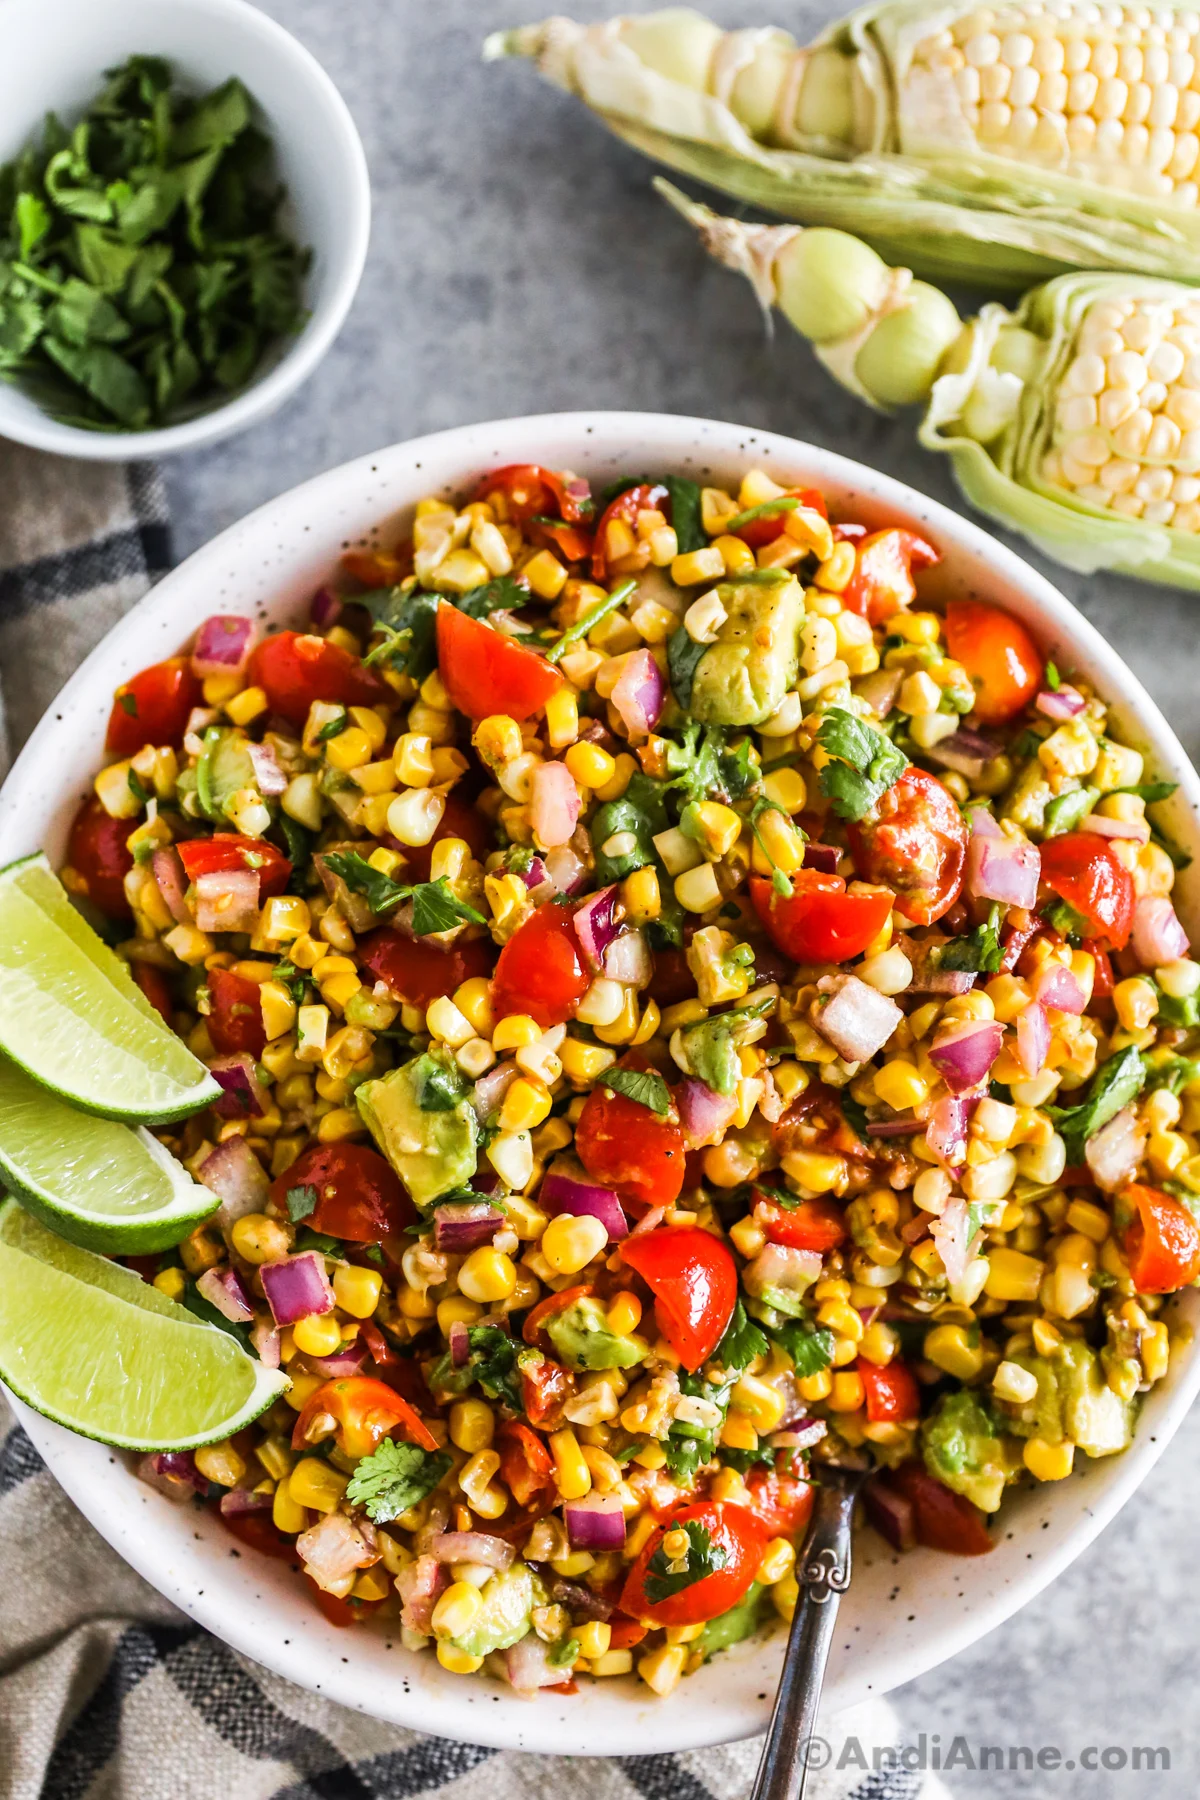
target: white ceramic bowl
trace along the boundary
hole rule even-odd
[[[1121,733],[1147,753],[1154,773],[1180,782],[1171,829],[1200,851],[1200,783],[1156,706],[1100,636],[1047,581],[976,527],[913,491],[848,460],[780,436],[684,417],[617,413],[557,415],[460,428],[385,450],[320,476],[250,515],[169,575],[102,643],[63,691],[25,749],[0,796],[0,864],[41,846],[60,858],[72,814],[100,760],[113,687],[150,661],[179,650],[214,607],[290,624],[347,546],[395,528],[420,495],[460,492],[488,468],[519,461],[574,468],[599,486],[628,470],[672,472],[729,485],[749,466],[762,465],[788,486],[801,481],[824,489],[840,516],[909,523],[941,548],[944,589],[996,601],[1026,621],[1061,669],[1086,675],[1108,700]],[[60,1482],[88,1519],[161,1592],[235,1647],[292,1680],[380,1718],[448,1737],[548,1753],[619,1755],[701,1747],[765,1728],[782,1650],[778,1634],[722,1654],[661,1702],[635,1681],[584,1682],[577,1697],[545,1695],[528,1704],[495,1683],[447,1675],[430,1655],[415,1656],[371,1629],[341,1631],[325,1624],[287,1565],[233,1550],[222,1526],[193,1508],[182,1509],[138,1482],[121,1458],[18,1407],[22,1420]],[[1181,1349],[1167,1378],[1149,1397],[1131,1450],[1006,1501],[991,1554],[968,1560],[922,1550],[898,1558],[868,1531],[858,1541],[854,1584],[842,1608],[827,1687],[830,1704],[842,1707],[915,1677],[977,1639],[1040,1590],[1084,1548],[1143,1480],[1178,1426],[1200,1383],[1200,1353]],[[1181,881],[1183,916],[1200,924],[1196,880]],[[1181,1305],[1200,1322],[1200,1292],[1188,1291]]]
[[[274,142],[277,171],[289,194],[282,216],[285,229],[314,254],[303,297],[310,316],[299,332],[268,352],[265,362],[243,391],[167,428],[135,432],[92,431],[58,422],[12,385],[0,384],[0,435],[57,454],[91,460],[153,459],[214,442],[268,416],[312,373],[331,345],[355,296],[369,237],[370,190],[364,153],[350,113],[333,83],[314,57],[278,24],[244,0],[0,0],[0,164],[13,158],[38,131],[48,110],[72,126],[99,89],[104,72],[138,52],[165,56],[189,91],[203,92],[237,75],[257,102],[261,120]]]

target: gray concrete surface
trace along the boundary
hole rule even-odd
[[[748,288],[710,265],[649,190],[649,167],[522,66],[481,67],[477,49],[487,30],[538,16],[538,0],[368,0],[267,0],[266,7],[322,60],[350,104],[365,143],[374,189],[374,233],[363,285],[342,337],[313,381],[276,417],[229,444],[171,462],[166,471],[181,555],[262,501],[355,454],[446,425],[544,410],[627,407],[707,415],[787,432],[876,465],[953,505],[960,505],[943,462],[915,448],[910,422],[879,421],[837,388],[785,326],[769,344]],[[1189,1703],[1200,1612],[1194,1495],[1200,1482],[1200,1419],[1182,1432],[1135,1501],[1049,1592],[966,1654],[895,1694],[907,1736],[940,1734],[943,1754],[961,1733],[977,1761],[979,1745],[1056,1746],[1076,1767],[974,1771],[959,1764],[947,1778],[960,1796],[1087,1796],[1089,1800],[1182,1800],[1199,1792],[1200,1723]],[[1197,599],[1114,580],[1077,578],[1046,565],[1046,570],[1119,649],[1157,697],[1193,755],[1199,746]],[[833,11],[826,5],[765,9],[751,0],[710,0],[709,9],[727,25],[778,22],[806,36]],[[1166,1744],[1173,1764],[1167,1775],[1079,1766],[1082,1750]],[[576,16],[605,17],[602,0],[574,0]]]

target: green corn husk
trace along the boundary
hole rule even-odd
[[[1062,275],[1030,291],[1013,311],[993,302],[964,323],[945,294],[885,264],[860,240],[830,228],[750,225],[716,215],[659,178],[654,185],[696,227],[713,257],[748,277],[764,306],[776,306],[814,346],[818,358],[843,385],[881,412],[917,402],[925,407],[917,436],[924,447],[949,455],[958,485],[971,505],[1073,571],[1118,571],[1144,580],[1200,591],[1200,293],[1184,283],[1101,273]],[[1147,340],[1147,358],[1172,379],[1134,391],[1115,356],[1127,349],[1110,322],[1123,320],[1134,341]],[[1091,488],[1081,497],[1071,482],[1091,473]],[[1136,448],[1146,429],[1165,440]],[[1157,413],[1139,410],[1140,399],[1157,402]],[[1154,515],[1178,515],[1185,529]],[[1078,417],[1105,408],[1094,424]],[[1140,505],[1150,519],[1122,513]],[[1109,469],[1118,487],[1103,489]]]
[[[1054,274],[1081,269],[1116,269],[1200,282],[1200,213],[1189,172],[1172,181],[1154,167],[1154,150],[1140,168],[1054,143],[1002,150],[985,140],[930,43],[966,19],[1017,19],[1017,26],[1095,41],[1107,32],[1118,46],[1162,41],[1163,27],[1130,6],[1120,27],[1097,21],[1086,0],[1065,0],[1052,11],[1031,0],[985,14],[969,0],[881,0],[832,25],[807,50],[773,29],[727,33],[684,7],[585,27],[563,17],[491,36],[485,57],[530,57],[547,78],[583,99],[619,137],[664,164],[746,201],[803,222],[852,230],[888,259],[935,279],[1020,289]],[[1180,0],[1169,0],[1152,15],[1190,17]],[[1181,132],[1189,136],[1192,101],[1182,92]]]

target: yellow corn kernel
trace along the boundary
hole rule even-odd
[[[480,1304],[461,1295],[452,1295],[437,1303],[436,1314],[439,1329],[445,1337],[449,1336],[450,1328],[454,1323],[475,1324],[482,1315],[483,1309]]]
[[[198,966],[214,953],[213,939],[198,928],[181,923],[163,937],[163,943],[171,950],[178,960],[189,966]]]
[[[591,1661],[590,1672],[593,1677],[604,1678],[619,1676],[631,1673],[633,1666],[633,1652],[629,1649],[611,1650]]]
[[[455,1049],[459,1048],[476,1035],[476,1028],[449,997],[439,996],[427,1008],[425,1020],[426,1026],[431,1035]]]
[[[575,781],[584,787],[598,789],[611,781],[616,771],[616,760],[600,746],[590,742],[585,741],[572,744],[563,759],[569,772]]]
[[[293,1329],[294,1340],[298,1349],[305,1355],[328,1356],[339,1348],[342,1337],[341,1329],[333,1312],[311,1314],[295,1322]]]
[[[579,730],[578,697],[575,688],[565,683],[548,698],[545,707],[545,714],[548,739],[552,748],[559,749],[574,744]]]
[[[483,1037],[491,1037],[495,1021],[492,1010],[490,981],[482,977],[475,977],[463,983],[456,989],[452,998],[456,1008],[468,1021],[474,1032]]]
[[[612,1632],[610,1624],[604,1621],[589,1621],[576,1630],[581,1655],[591,1660],[605,1655],[609,1650]]]
[[[472,740],[482,760],[495,768],[514,760],[522,753],[524,745],[521,727],[515,719],[505,713],[487,716],[475,727]]]
[[[470,1456],[491,1447],[496,1423],[491,1408],[480,1400],[472,1398],[458,1401],[451,1406],[449,1417],[449,1432],[452,1443]]]
[[[184,1272],[178,1267],[170,1267],[159,1272],[154,1278],[153,1286],[168,1299],[179,1301],[186,1287]]]
[[[279,1479],[272,1501],[272,1519],[277,1529],[286,1535],[295,1535],[304,1531],[308,1524],[308,1511],[291,1493],[289,1479]]]
[[[466,1675],[474,1674],[483,1666],[483,1656],[473,1655],[459,1648],[447,1640],[439,1640],[436,1645],[436,1654],[439,1664],[449,1672]]]
[[[825,1301],[819,1308],[817,1316],[819,1323],[834,1331],[839,1337],[848,1339],[857,1346],[864,1333],[864,1326],[861,1316],[852,1306],[841,1300]]]
[[[704,913],[719,905],[723,898],[711,864],[702,862],[697,866],[684,872],[674,880],[674,894],[679,903],[687,912]]]
[[[636,761],[630,754],[623,752],[616,757],[615,771],[611,779],[595,790],[595,798],[606,803],[622,796],[638,766]]]
[[[746,574],[754,569],[755,563],[753,550],[744,540],[730,535],[722,535],[713,542],[710,548],[719,552],[722,559],[724,575],[732,577]]]
[[[772,1586],[786,1577],[794,1569],[796,1557],[795,1548],[791,1541],[783,1536],[770,1540],[754,1578],[763,1586]]]
[[[391,1583],[387,1570],[381,1566],[377,1565],[364,1570],[356,1576],[351,1593],[353,1598],[365,1601],[380,1601],[388,1597],[391,1591]]]
[[[843,1158],[836,1154],[811,1151],[796,1151],[783,1156],[783,1166],[786,1174],[798,1184],[813,1193],[823,1193],[833,1191],[845,1177],[846,1166]]]
[[[842,1413],[855,1413],[864,1406],[865,1392],[861,1375],[855,1370],[840,1370],[833,1375],[828,1404],[832,1411]]]
[[[671,578],[677,586],[684,587],[721,579],[727,571],[722,550],[715,545],[708,545],[698,550],[677,555],[671,565]]]
[[[661,894],[657,870],[650,864],[628,875],[622,884],[621,897],[629,920],[636,925],[646,923],[659,917],[661,913]]]
[[[1040,1438],[1035,1437],[1025,1441],[1023,1448],[1023,1459],[1026,1467],[1037,1480],[1045,1482],[1063,1479],[1071,1473],[1075,1447],[1071,1441],[1065,1440],[1053,1445]]]
[[[581,1039],[567,1038],[563,1042],[558,1053],[565,1074],[572,1083],[582,1086],[589,1085],[616,1061],[615,1052],[611,1049],[585,1043]]]
[[[253,686],[244,689],[227,700],[225,704],[225,712],[233,724],[244,727],[268,709],[269,701],[266,693],[261,687]]]
[[[247,1262],[257,1265],[280,1260],[290,1252],[289,1234],[279,1222],[260,1212],[244,1215],[235,1221],[230,1229],[230,1237],[234,1250]]]
[[[387,826],[390,833],[405,847],[421,847],[429,843],[441,820],[445,810],[445,797],[430,788],[408,788],[389,803],[387,814]]]
[[[337,1306],[354,1318],[361,1319],[371,1318],[377,1308],[382,1288],[382,1274],[377,1270],[354,1265],[340,1265],[334,1271],[332,1285]]]
[[[791,821],[778,811],[770,810],[763,813],[758,823],[758,832],[763,843],[755,842],[755,852],[761,859],[763,850],[776,868],[789,875],[798,871],[803,866],[805,841]],[[770,873],[769,867],[762,872]]]
[[[529,1015],[511,1014],[498,1021],[492,1033],[493,1048],[499,1053],[526,1047],[536,1043],[543,1033],[543,1027]]]
[[[603,1251],[608,1241],[608,1232],[599,1220],[589,1215],[563,1214],[550,1220],[542,1236],[540,1249],[550,1267],[558,1274],[573,1274],[582,1269]]]
[[[317,1138],[322,1143],[334,1143],[365,1134],[367,1128],[356,1108],[351,1106],[340,1106],[322,1115],[317,1123]]]
[[[371,758],[372,746],[367,733],[357,726],[349,726],[324,744],[324,751],[327,762],[341,772],[347,773],[369,762]]]
[[[592,1489],[592,1475],[573,1430],[565,1428],[550,1434],[549,1445],[554,1464],[555,1478],[562,1500],[580,1499]]]
[[[636,1331],[642,1319],[642,1304],[637,1295],[627,1291],[621,1291],[615,1298],[609,1308],[606,1317],[609,1330],[616,1336],[627,1336]]]
[[[418,789],[427,788],[433,782],[434,772],[432,739],[427,735],[409,732],[398,737],[394,746],[391,765],[397,782],[408,788]]]
[[[680,1682],[687,1659],[687,1649],[679,1645],[664,1644],[660,1647],[641,1656],[637,1665],[638,1676],[660,1697],[667,1697]]]
[[[973,1342],[962,1325],[944,1324],[933,1328],[925,1336],[923,1350],[925,1359],[962,1381],[972,1380],[982,1370],[984,1359],[984,1351],[981,1342]]]
[[[521,575],[528,583],[532,591],[541,598],[548,601],[556,599],[562,591],[567,579],[567,569],[550,550],[543,549],[539,551],[522,566]]]
[[[340,1503],[350,1479],[348,1475],[320,1457],[307,1456],[297,1462],[286,1482],[292,1499],[299,1505],[324,1514],[334,1512]]]
[[[291,1385],[284,1396],[288,1406],[297,1412],[302,1411],[305,1404],[323,1383],[325,1378],[319,1375],[305,1373],[291,1376]]]
[[[272,980],[260,984],[259,996],[264,1032],[269,1042],[288,1034],[295,1027],[297,1010],[295,999],[289,990],[280,982]]]
[[[929,1086],[911,1063],[900,1058],[885,1065],[876,1072],[874,1080],[875,1094],[895,1111],[908,1111],[928,1098]]]
[[[731,1407],[749,1418],[761,1435],[778,1429],[785,1410],[784,1396],[780,1391],[753,1375],[743,1374],[733,1387],[730,1398]]]
[[[781,768],[771,772],[763,781],[764,796],[789,814],[795,814],[805,807],[807,800],[807,788],[803,778],[795,769]]]
[[[696,808],[696,816],[708,848],[712,854],[719,857],[728,854],[739,837],[743,822],[739,814],[726,805],[711,801],[701,801]]]
[[[458,1280],[459,1288],[469,1299],[485,1304],[507,1299],[513,1292],[516,1285],[516,1270],[509,1256],[490,1245],[484,1245],[471,1252],[459,1270]]]
[[[512,1082],[504,1095],[499,1116],[500,1130],[513,1132],[527,1130],[541,1124],[549,1115],[553,1099],[543,1083],[527,1075],[522,1075]]]
[[[993,1300],[1033,1302],[1037,1298],[1045,1266],[1042,1260],[1004,1246],[990,1250],[988,1274],[983,1291]]]
[[[433,1609],[431,1620],[434,1636],[441,1638],[451,1638],[462,1635],[472,1626],[483,1604],[478,1590],[468,1582],[458,1581],[451,1584],[440,1597]]]
[[[1141,1343],[1141,1357],[1147,1382],[1156,1382],[1166,1375],[1169,1364],[1170,1347],[1168,1330],[1165,1323],[1160,1320],[1149,1324],[1143,1329]]]
[[[832,1376],[829,1369],[823,1369],[808,1377],[797,1378],[797,1390],[803,1399],[810,1402],[817,1402],[828,1398],[832,1390]]]

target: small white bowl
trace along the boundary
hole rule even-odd
[[[1040,575],[976,526],[900,483],[836,455],[774,434],[682,417],[613,413],[553,415],[459,428],[367,456],[316,478],[260,508],[169,574],[106,638],[65,688],[29,742],[0,794],[0,865],[40,847],[60,861],[73,811],[103,759],[103,737],[114,688],[144,665],[181,649],[213,609],[253,614],[263,626],[295,624],[348,545],[396,537],[423,494],[461,494],[487,469],[522,461],[575,469],[599,487],[628,471],[671,472],[727,486],[750,466],[763,466],[785,485],[817,485],[839,514],[871,523],[904,522],[939,546],[944,562],[922,579],[922,589],[991,600],[1022,618],[1061,669],[1087,677],[1109,704],[1118,734],[1147,753],[1151,772],[1180,782],[1168,828],[1199,857],[1176,891],[1185,922],[1200,927],[1200,781],[1155,704],[1097,631]],[[636,1680],[583,1681],[574,1697],[546,1693],[528,1704],[494,1681],[455,1676],[372,1628],[337,1630],[321,1618],[307,1589],[284,1565],[238,1549],[210,1515],[177,1506],[141,1483],[115,1451],[71,1434],[17,1405],[18,1415],[61,1484],[92,1525],[161,1592],[238,1650],[303,1686],[386,1721],[456,1739],[558,1755],[630,1755],[696,1748],[761,1732],[767,1723],[783,1651],[780,1632],[724,1652],[662,1701]],[[1200,1386],[1200,1346],[1179,1347],[1168,1376],[1148,1397],[1129,1451],[1084,1465],[1071,1479],[1013,1494],[1000,1512],[991,1554],[967,1559],[921,1550],[897,1557],[869,1530],[856,1540],[854,1582],[841,1610],[826,1689],[833,1710],[909,1681],[974,1642],[1036,1594],[1091,1542],[1140,1484],[1174,1434]],[[1186,1290],[1178,1303],[1185,1319],[1200,1326],[1200,1290]]]
[[[14,386],[0,382],[0,436],[61,455],[101,461],[151,459],[215,442],[268,416],[312,373],[331,345],[355,296],[366,253],[370,220],[370,190],[364,151],[345,101],[315,58],[283,28],[244,0],[4,0],[0,12],[0,164],[12,159],[40,131],[46,111],[54,111],[71,127],[100,89],[105,71],[140,53],[163,56],[187,90],[202,93],[237,75],[257,104],[261,121],[273,141],[277,171],[289,195],[282,216],[286,231],[314,253],[303,293],[309,317],[298,333],[271,348],[247,388],[178,423],[147,431],[95,431],[60,423]]]

